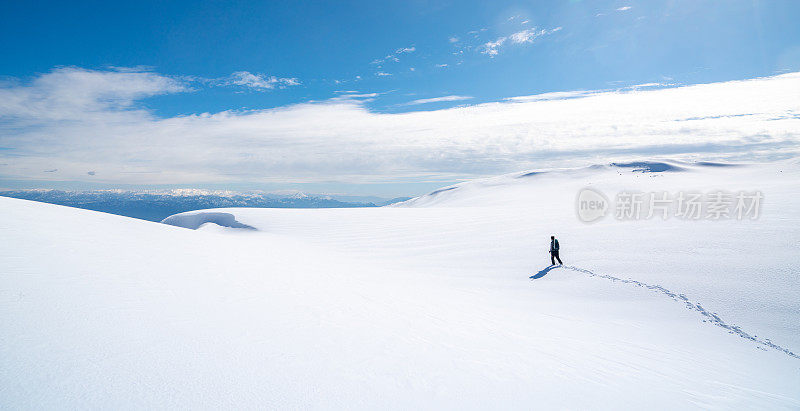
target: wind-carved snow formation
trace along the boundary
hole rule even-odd
[[[161,223],[190,229],[194,230],[199,228],[205,224],[212,223],[222,227],[246,229],[255,230],[255,227],[240,223],[233,214],[221,212],[189,212],[171,216],[161,221]]]

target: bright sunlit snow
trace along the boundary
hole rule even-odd
[[[3,408],[466,408],[744,408],[775,409],[800,407],[800,286],[798,275],[800,164],[793,160],[770,164],[732,167],[671,162],[518,173],[456,185],[391,207],[351,209],[219,209],[186,213],[166,219],[164,224],[10,198],[0,198],[3,279],[0,288],[0,400]],[[612,198],[620,191],[761,191],[764,197],[759,219],[617,221],[613,213],[590,225],[576,218],[575,195],[588,186]],[[551,268],[547,252],[550,234],[559,237],[564,266]]]

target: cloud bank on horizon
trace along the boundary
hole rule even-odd
[[[0,177],[7,179],[67,180],[135,184],[192,184],[218,182],[327,182],[374,183],[396,181],[449,181],[542,167],[579,165],[639,157],[750,160],[783,158],[796,155],[800,146],[800,72],[746,80],[663,88],[647,86],[624,89],[551,93],[437,110],[385,113],[370,110],[365,103],[375,94],[344,94],[332,99],[259,110],[233,110],[161,118],[147,108],[145,98],[166,94],[193,92],[193,84],[185,79],[142,70],[94,70],[62,66],[26,82],[10,81],[0,84]],[[250,87],[264,88],[292,86],[297,80],[239,74],[234,76]],[[466,100],[466,95],[416,100],[408,104]]]

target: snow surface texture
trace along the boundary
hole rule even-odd
[[[795,160],[766,165],[731,167],[664,162],[620,164],[575,170],[533,171],[460,184],[391,207],[356,209],[223,209],[185,213],[167,219],[197,230],[10,198],[0,198],[0,228],[6,245],[0,249],[0,405],[4,408],[217,408],[221,407],[338,408],[728,408],[797,409],[800,405],[800,217],[800,166]],[[614,220],[613,216],[586,225],[574,215],[577,190],[589,186],[611,197],[619,191],[761,190],[765,197],[760,219],[753,221]],[[550,268],[547,251],[551,233],[559,238],[565,267]],[[256,229],[223,228],[233,222]]]

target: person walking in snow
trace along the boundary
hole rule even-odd
[[[559,265],[563,265],[562,261],[560,260],[559,253],[559,243],[557,239],[556,240],[554,236],[551,236],[550,251],[551,257],[551,261],[552,265],[555,265],[555,260],[557,259],[559,263]]]

